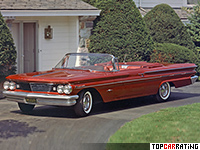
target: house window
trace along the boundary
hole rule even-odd
[[[197,4],[197,1],[199,0],[187,0],[187,4]]]

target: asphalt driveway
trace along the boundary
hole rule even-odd
[[[110,136],[118,130],[125,123],[141,116],[142,115],[157,111],[164,108],[171,107],[175,107],[200,102],[200,82],[198,82],[193,85],[177,89],[172,89],[172,95],[170,101],[163,103],[157,103],[150,97],[139,98],[106,104],[100,104],[95,106],[91,115],[83,118],[77,118],[72,107],[63,107],[41,106],[37,106],[30,115],[25,115],[20,112],[16,103],[7,101],[4,99],[0,99],[0,145],[1,149],[10,150],[71,150],[94,149],[96,150],[104,148]]]

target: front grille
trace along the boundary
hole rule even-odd
[[[22,83],[17,83],[19,86],[18,90],[19,89],[29,91],[36,91],[47,92],[51,92],[53,88],[53,85],[49,84],[41,83],[24,83],[20,82]]]
[[[39,91],[46,92],[50,92],[52,88],[52,85],[48,84],[42,84],[34,83],[30,83],[31,92],[32,91]]]
[[[19,89],[28,91],[32,91],[31,90],[29,83],[18,83],[19,85]]]

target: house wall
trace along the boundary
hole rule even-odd
[[[164,3],[169,5],[174,8],[179,8],[185,6],[187,6],[187,0],[133,0],[135,3],[137,7],[151,8],[159,4],[160,4]]]
[[[79,39],[78,34],[79,36],[79,26],[78,17],[16,17],[15,22],[18,22],[22,24],[22,22],[36,22],[38,25],[36,32],[36,37],[37,43],[36,41],[37,47],[36,51],[37,63],[37,71],[41,71],[50,69],[55,66],[66,53],[73,52],[77,52]],[[45,30],[48,26],[49,24],[53,30],[53,38],[51,39],[45,39],[44,34]],[[16,35],[13,36],[15,40]],[[20,51],[20,48],[16,50]]]

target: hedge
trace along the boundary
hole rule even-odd
[[[200,63],[199,62],[198,56],[191,50],[187,48],[186,47],[171,43],[156,43],[155,45],[155,49],[152,54],[151,57],[151,62],[168,63],[194,63],[199,66]],[[200,67],[199,68],[198,66],[197,71],[200,72]]]

